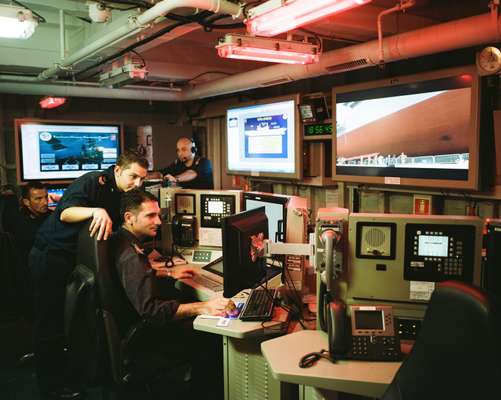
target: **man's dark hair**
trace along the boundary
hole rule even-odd
[[[121,198],[120,213],[122,220],[126,212],[131,212],[136,213],[141,207],[142,203],[150,201],[158,202],[158,198],[149,192],[140,190],[133,190],[124,193]]]
[[[36,189],[38,190],[43,189],[47,189],[47,186],[39,181],[31,181],[21,186],[21,198],[29,200],[30,198],[30,193],[32,189]]]
[[[142,167],[148,169],[149,164],[148,160],[141,155],[138,151],[129,149],[123,152],[119,157],[116,165],[124,169],[130,166],[131,164],[136,163]]]

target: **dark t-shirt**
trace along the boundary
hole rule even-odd
[[[164,175],[169,174],[173,176],[176,176],[188,170],[192,170],[197,173],[197,177],[191,181],[183,182],[179,182],[177,186],[188,189],[212,189],[214,188],[212,172],[212,164],[207,158],[201,157],[195,157],[193,164],[189,167],[186,167],[183,162],[177,160],[165,168],[159,171]]]
[[[12,229],[12,232],[14,236],[16,248],[18,249],[23,265],[27,265],[28,255],[33,245],[38,230],[43,223],[52,213],[50,210],[45,214],[37,216],[33,216],[26,208],[22,208],[17,219],[15,224]]]
[[[119,213],[121,193],[117,188],[114,176],[114,165],[103,171],[90,172],[78,178],[67,188],[56,209],[42,225],[39,230],[35,242],[35,247],[41,249],[45,247],[52,250],[63,250],[75,255],[79,231],[81,227],[86,221],[75,223],[67,223],[60,220],[61,213],[66,209],[72,207],[95,207],[104,208],[112,219],[114,228],[118,227],[120,223],[120,211]]]
[[[130,232],[122,227],[118,230],[117,241],[117,245],[115,259],[115,266],[119,280],[130,302],[139,315],[141,320],[145,320],[154,325],[161,326],[172,320],[179,306],[178,300],[164,300],[159,298],[156,294],[158,290],[155,283],[157,279],[139,240]]]

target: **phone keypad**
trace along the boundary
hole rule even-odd
[[[402,355],[400,351],[400,344],[398,338],[393,336],[352,336],[352,348],[350,358],[358,360],[377,361],[398,361],[402,359]]]

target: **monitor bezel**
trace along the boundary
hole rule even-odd
[[[294,94],[292,95],[282,96],[269,99],[247,102],[232,106],[227,109],[225,115],[226,124],[225,122],[224,150],[226,157],[225,170],[227,174],[232,175],[249,176],[263,178],[284,178],[296,180],[302,179],[303,164],[302,155],[302,123],[299,114],[298,106],[300,102],[300,94]],[[295,159],[294,166],[295,172],[289,173],[261,171],[241,170],[230,169],[228,157],[228,131],[227,127],[228,119],[228,111],[247,107],[277,103],[284,101],[293,101],[294,103],[294,151]]]
[[[283,195],[277,195],[269,193],[251,192],[243,192],[243,205],[244,211],[247,211],[246,204],[247,199],[251,200],[260,201],[282,205],[283,209],[283,242],[286,243],[287,223],[287,205],[289,198]],[[274,241],[274,238],[270,238],[270,239]],[[267,233],[270,235],[270,232]]]
[[[222,222],[223,278],[224,296],[229,298],[234,296],[242,290],[251,288],[257,284],[265,277],[266,272],[264,266],[260,272],[258,263],[264,260],[256,260],[254,271],[249,271],[247,276],[243,276],[241,265],[238,264],[238,260],[230,257],[236,253],[242,254],[243,249],[240,248],[240,241],[236,238],[230,238],[229,230],[235,235],[235,225],[250,217],[259,218],[259,222],[265,222],[264,234],[266,240],[268,237],[268,221],[265,212],[265,206],[242,212],[223,218]],[[232,253],[224,250],[229,248],[233,249]],[[249,277],[252,272],[253,276]],[[261,272],[261,276],[257,276]]]
[[[332,123],[333,127],[332,144],[332,180],[352,183],[373,184],[379,186],[423,187],[451,189],[474,190],[479,190],[479,163],[480,141],[480,109],[481,105],[480,84],[480,78],[474,66],[463,66],[411,75],[394,77],[388,79],[373,81],[332,88]],[[414,178],[385,176],[349,175],[338,173],[336,162],[337,158],[336,113],[336,103],[337,95],[350,92],[363,91],[377,88],[397,86],[459,76],[466,74],[471,75],[472,79],[471,88],[471,98],[470,131],[468,147],[469,153],[468,180],[444,179],[431,179],[418,177]]]
[[[33,181],[39,181],[43,183],[52,185],[69,184],[78,178],[73,178],[53,179],[49,178],[41,179],[26,179],[24,176],[24,170],[22,148],[22,141],[21,126],[24,124],[59,125],[63,126],[67,125],[96,126],[117,126],[119,129],[119,150],[118,157],[124,150],[124,132],[123,123],[114,121],[91,121],[87,120],[83,121],[73,120],[51,120],[27,118],[14,119],[16,168],[16,179],[18,184],[27,183]]]

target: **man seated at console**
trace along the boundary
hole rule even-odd
[[[205,302],[183,303],[170,294],[160,293],[161,286],[159,280],[164,279],[174,280],[191,277],[197,273],[195,268],[182,265],[166,267],[165,263],[152,266],[143,248],[143,242],[154,238],[161,223],[159,206],[156,197],[148,192],[133,191],[124,194],[121,200],[121,213],[123,224],[118,232],[116,256],[116,268],[119,280],[135,310],[145,323],[144,337],[140,340],[139,347],[142,353],[150,351],[156,354],[165,354],[166,358],[185,359],[191,362],[193,368],[192,379],[193,398],[201,396],[212,398],[222,398],[222,358],[221,339],[216,336],[193,330],[191,317],[202,314],[218,314],[223,312],[228,303],[227,299],[217,297]]]
[[[181,137],[177,140],[176,147],[177,157],[175,161],[168,166],[160,171],[165,182],[172,186],[176,186],[188,189],[214,189],[212,170],[212,165],[209,159],[199,155],[194,140],[187,137]]]

